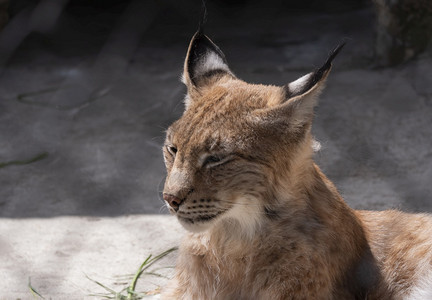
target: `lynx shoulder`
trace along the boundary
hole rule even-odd
[[[169,127],[163,150],[167,173],[163,196],[170,211],[188,231],[181,245],[175,276],[162,294],[164,299],[432,299],[432,216],[424,214],[413,215],[395,211],[356,211],[347,206],[332,183],[325,176],[313,160],[314,141],[311,130],[316,100],[330,71],[332,61],[341,47],[336,48],[322,67],[282,87],[250,84],[238,79],[229,68],[223,52],[206,36],[199,31],[191,41],[185,61],[183,79],[188,89],[183,116]]]

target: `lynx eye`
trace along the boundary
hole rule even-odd
[[[215,155],[211,155],[206,157],[203,163],[203,166],[209,168],[215,166],[220,165],[230,160],[230,156]]]
[[[173,146],[166,146],[167,151],[173,156],[175,156],[177,152],[177,148]]]
[[[221,160],[221,158],[216,156],[208,156],[205,161],[204,164],[215,163],[220,162]]]

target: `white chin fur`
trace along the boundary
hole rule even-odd
[[[233,234],[235,233],[247,238],[252,238],[256,232],[261,223],[262,213],[262,207],[256,199],[246,198],[241,197],[234,200],[235,204],[227,211],[209,221],[191,223],[180,218],[178,218],[181,225],[187,230],[194,233],[203,232],[221,224],[229,225],[234,230],[229,233]]]
[[[429,272],[426,276],[422,277],[419,281],[412,289],[408,296],[403,299],[410,300],[419,300],[432,299],[432,271],[429,271]]]
[[[261,223],[262,213],[262,207],[256,199],[250,198],[245,198],[241,197],[236,199],[233,207],[226,213],[224,217],[228,222],[233,221],[239,224],[234,224],[236,225],[237,232],[241,234],[246,237],[253,237]]]

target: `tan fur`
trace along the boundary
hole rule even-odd
[[[287,91],[280,87],[249,84],[236,78],[225,66],[213,74],[193,74],[191,59],[205,60],[202,55],[193,58],[196,40],[203,37],[198,36],[191,44],[185,66],[185,82],[188,87],[187,105],[183,116],[168,129],[164,153],[167,170],[164,194],[174,196],[183,202],[178,208],[167,206],[189,232],[182,241],[175,276],[163,293],[163,299],[408,299],[422,279],[432,273],[432,218],[428,215],[410,215],[395,211],[378,212],[354,211],[346,205],[334,186],[313,162],[312,137],[310,132],[315,100],[328,74],[328,69],[317,83],[300,94],[286,99]],[[199,70],[208,70],[201,60]],[[224,56],[215,62],[220,65]],[[218,159],[208,159],[216,154]]]

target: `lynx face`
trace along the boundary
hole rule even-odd
[[[273,200],[278,192],[278,173],[283,172],[293,173],[293,162],[311,155],[312,141],[310,134],[310,129],[316,97],[331,67],[331,61],[340,48],[336,50],[323,67],[283,87],[256,85],[246,83],[236,78],[230,70],[222,52],[208,37],[198,32],[191,41],[185,63],[184,78],[188,91],[185,101],[186,108],[182,117],[169,127],[163,150],[167,173],[164,191],[164,199],[171,213],[175,215],[186,229],[195,232],[206,230],[221,222],[238,225],[244,228],[251,228],[257,225],[264,216],[270,217],[277,205]]]
[[[266,149],[262,146],[268,144],[271,137],[259,135],[259,129],[254,122],[251,108],[243,104],[254,101],[253,106],[260,108],[264,107],[264,98],[258,86],[253,92],[247,84],[229,78],[224,87],[219,85],[204,91],[204,97],[190,104],[181,119],[174,123],[168,130],[164,150],[164,154],[168,175],[163,193],[174,196],[178,199],[165,197],[168,202],[170,211],[175,214],[185,227],[193,231],[205,229],[218,220],[225,217],[234,217],[241,222],[252,222],[260,213],[264,212],[262,204],[257,200],[266,197],[268,182],[266,165],[270,163],[271,158],[269,153],[267,159],[264,154]],[[267,93],[280,97],[280,90],[276,88],[269,88]],[[242,98],[232,94],[232,88],[236,90],[243,89]]]

